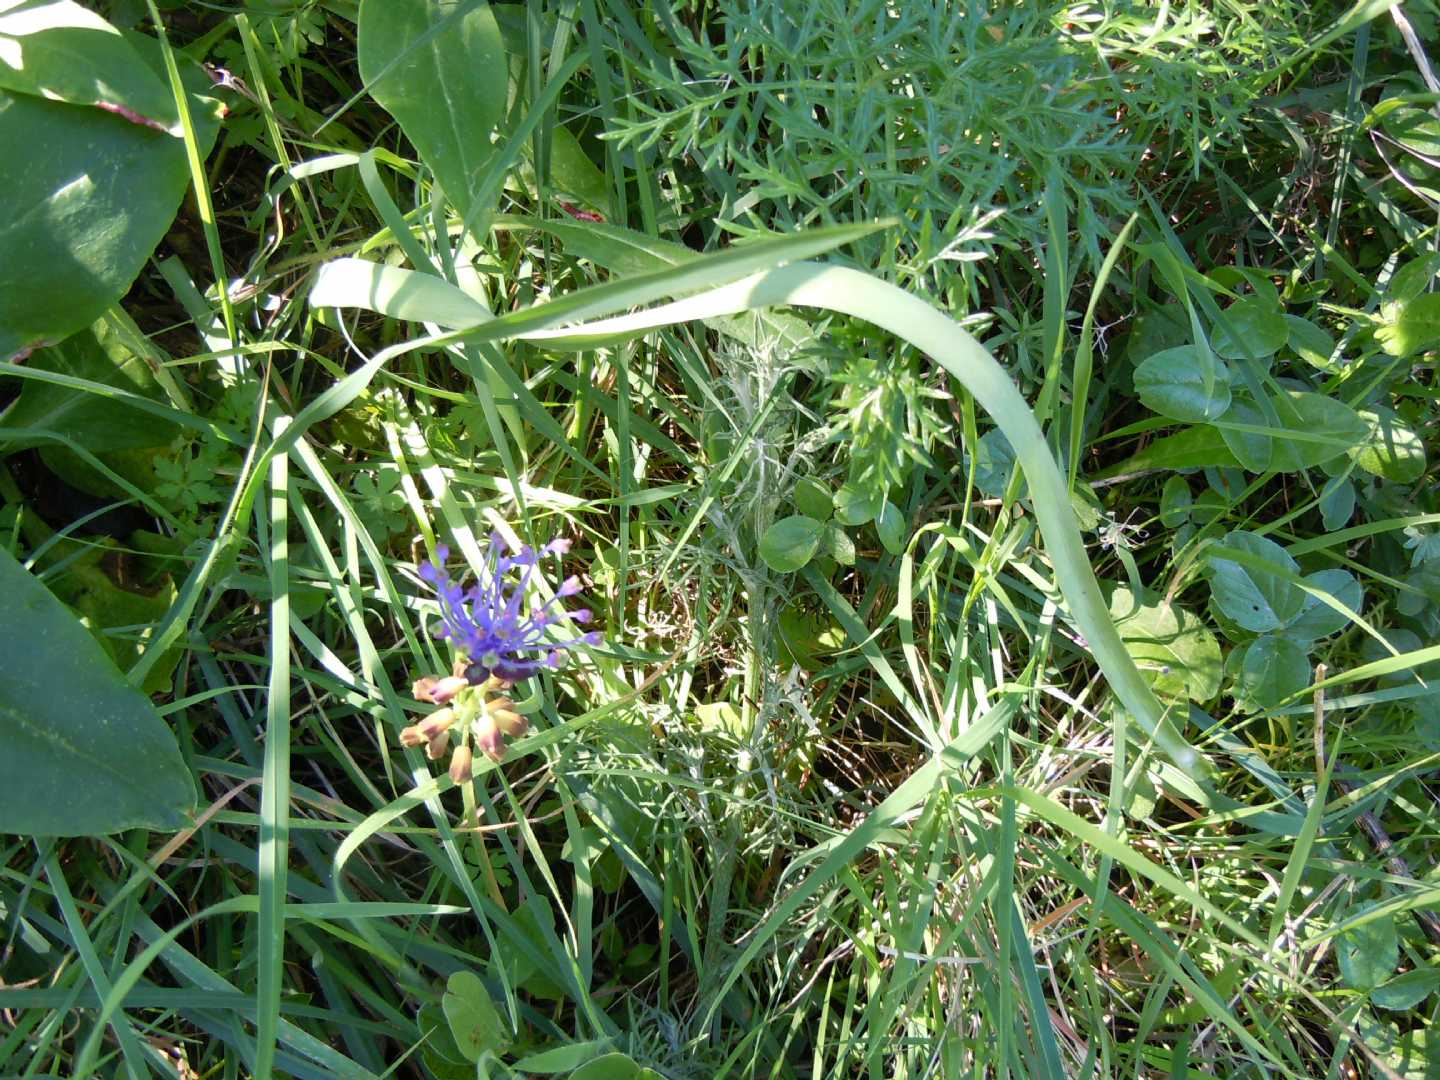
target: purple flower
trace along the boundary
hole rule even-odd
[[[555,540],[538,551],[528,547],[508,548],[497,534],[492,534],[484,570],[469,589],[451,580],[442,566],[450,553],[444,545],[436,546],[437,561],[420,566],[419,576],[433,587],[438,599],[442,624],[436,635],[447,639],[465,660],[464,678],[477,685],[493,676],[511,683],[523,680],[543,667],[558,668],[566,650],[582,644],[597,645],[603,636],[595,631],[559,641],[547,639],[547,630],[560,624],[584,624],[592,618],[588,609],[565,611],[560,601],[577,594],[581,588],[578,577],[566,578],[549,602],[526,607],[525,592],[542,556],[563,554],[569,550],[569,540]],[[507,586],[506,577],[514,571],[519,577]]]

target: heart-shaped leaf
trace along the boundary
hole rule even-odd
[[[484,1052],[499,1053],[511,1043],[509,1033],[496,1010],[482,981],[471,971],[458,971],[449,977],[441,1004],[452,1038],[461,1055],[468,1061],[478,1061]]]
[[[1288,553],[1272,541],[1251,532],[1235,531],[1222,538],[1221,547],[1249,556],[1243,564],[1218,553],[1209,555],[1211,595],[1222,613],[1245,629],[1259,633],[1281,629],[1302,611],[1306,594],[1297,586],[1265,567],[1270,566],[1284,573],[1298,576],[1299,567]]]
[[[1247,704],[1260,709],[1272,708],[1291,695],[1309,685],[1310,669],[1305,649],[1291,638],[1268,634],[1255,640],[1246,648],[1237,683],[1237,696]]]
[[[1134,374],[1134,386],[1143,403],[1158,414],[1177,420],[1199,422],[1217,419],[1230,407],[1231,395],[1228,372],[1207,349],[1187,345],[1165,350],[1149,357],[1138,365]]]
[[[1220,648],[1212,633],[1198,617],[1178,605],[1135,596],[1129,589],[1117,587],[1110,596],[1110,612],[1127,650],[1159,696],[1204,702],[1213,698],[1219,691],[1222,664]]]
[[[196,799],[195,785],[172,734],[147,698],[128,683],[91,635],[36,578],[0,547],[0,640],[5,641],[5,659],[0,671],[0,833],[48,836],[98,835],[141,826],[175,831],[187,824]]]

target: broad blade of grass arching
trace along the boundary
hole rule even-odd
[[[257,933],[258,980],[256,999],[257,1050],[254,1071],[260,1077],[269,1076],[273,1069],[283,983],[289,838],[290,770],[290,647],[288,455],[282,452],[270,460],[270,549],[269,553],[270,615],[269,681],[267,693],[267,720],[258,851],[259,913]],[[289,418],[279,417],[274,426],[275,435],[282,435]]]
[[[586,341],[643,333],[662,325],[778,305],[813,307],[856,316],[892,333],[925,352],[969,390],[1007,436],[1030,488],[1036,518],[1059,586],[1073,618],[1115,693],[1161,750],[1186,772],[1196,777],[1210,774],[1209,762],[1185,741],[1128,653],[1112,621],[1089,562],[1069,498],[1069,489],[1029,408],[1012,381],[988,351],[949,318],[924,301],[861,272],[840,267],[801,263],[758,275],[689,298],[627,316],[604,319],[562,329],[525,330],[521,337],[582,348]],[[486,326],[487,333],[504,320]]]

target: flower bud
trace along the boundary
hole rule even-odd
[[[448,707],[440,709],[421,720],[416,726],[424,740],[428,742],[433,740],[452,726],[456,719],[454,711]]]
[[[454,676],[449,676],[439,680],[430,692],[430,700],[437,704],[446,704],[470,684],[464,677]]]
[[[431,694],[440,680],[433,676],[426,676],[414,681],[412,685],[412,696],[417,700],[424,702],[429,702],[433,701]]]
[[[527,718],[507,708],[498,708],[491,711],[494,722],[501,733],[510,738],[518,738],[524,735],[529,729],[529,723]]]
[[[429,741],[426,748],[426,755],[428,760],[437,761],[443,757],[450,744],[450,735],[448,730],[441,732]]]
[[[399,737],[403,746],[410,747],[417,747],[424,744],[428,741],[428,737],[423,734],[418,726],[412,725],[401,730]]]
[[[491,713],[482,711],[473,722],[472,729],[476,746],[497,763],[504,759],[505,745],[502,734]]]
[[[471,749],[463,744],[456,747],[452,756],[448,772],[453,782],[458,785],[469,781],[473,775],[473,755]]]

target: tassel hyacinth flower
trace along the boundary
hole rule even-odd
[[[548,603],[529,605],[525,595],[543,556],[563,556],[570,548],[568,540],[556,540],[537,551],[529,547],[506,549],[498,535],[492,535],[485,567],[471,587],[453,581],[443,567],[449,553],[445,546],[436,546],[437,559],[418,568],[421,578],[434,589],[439,604],[441,624],[435,635],[450,641],[458,656],[450,676],[425,676],[414,683],[413,694],[417,698],[443,707],[400,733],[404,746],[425,746],[430,760],[437,760],[449,746],[452,734],[459,735],[449,772],[457,784],[471,776],[472,744],[497,762],[503,758],[506,738],[523,736],[529,724],[506,696],[486,701],[489,691],[499,692],[545,668],[557,669],[571,647],[599,644],[602,635],[592,631],[555,642],[546,636],[551,627],[588,623],[592,615],[587,609],[565,610],[563,601],[581,591],[578,577],[566,578]]]

